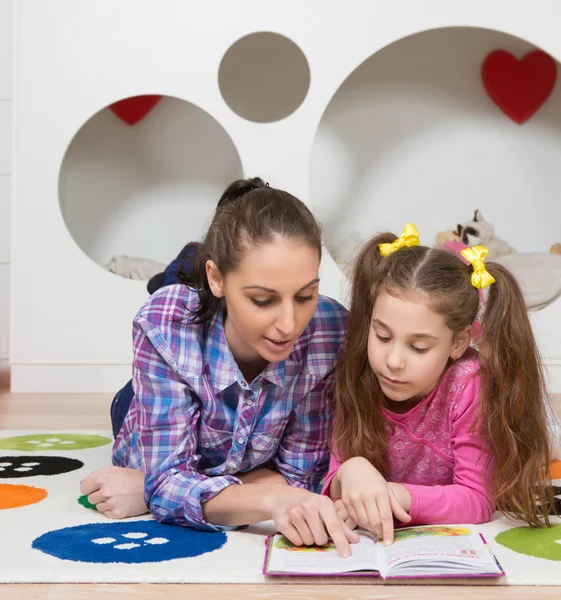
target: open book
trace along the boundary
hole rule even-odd
[[[347,558],[340,558],[332,542],[324,546],[296,547],[280,533],[268,538],[263,574],[271,576],[358,576],[379,576],[384,578],[455,577],[499,577],[505,574],[491,552],[482,536],[469,525],[433,525],[396,529],[394,544],[385,547],[376,535],[364,530],[358,530],[360,542],[351,545],[352,555]]]

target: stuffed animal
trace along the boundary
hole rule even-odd
[[[459,235],[457,231],[450,230],[446,230],[437,233],[436,239],[437,247],[442,248],[446,242],[450,242],[461,241]]]
[[[457,230],[462,242],[468,246],[483,245],[488,249],[487,259],[492,260],[504,256],[516,253],[516,250],[510,246],[507,242],[496,236],[493,226],[487,221],[483,217],[480,211],[476,210],[474,215],[474,219],[462,225],[458,225]]]

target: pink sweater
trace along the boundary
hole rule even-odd
[[[450,365],[431,394],[405,414],[399,414],[383,409],[387,421],[388,449],[389,465],[386,480],[392,482],[403,483],[410,493],[412,500],[410,512],[411,524],[479,523],[489,521],[494,511],[491,489],[491,477],[492,463],[485,477],[485,465],[488,458],[488,450],[478,428],[472,431],[478,412],[478,397],[480,382],[478,353],[470,349],[462,358]],[[328,495],[331,480],[342,463],[332,454],[322,493]]]

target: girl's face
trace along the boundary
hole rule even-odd
[[[297,340],[307,326],[318,306],[319,258],[317,251],[303,241],[277,237],[272,243],[256,246],[249,246],[236,270],[222,277],[211,260],[207,264],[207,275],[214,296],[225,297],[227,312],[225,334],[232,353],[239,365],[247,365],[282,361],[289,356]]]
[[[455,336],[446,323],[445,318],[429,309],[422,296],[397,298],[382,290],[375,301],[368,341],[368,356],[371,367],[379,382],[383,392],[390,402],[389,407],[397,412],[405,412],[424,398],[435,388],[450,359],[459,358],[469,346],[470,338],[469,328]]]

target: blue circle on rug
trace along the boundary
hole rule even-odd
[[[150,520],[102,524],[88,524],[51,531],[33,540],[32,547],[52,556],[65,560],[92,563],[137,563],[160,562],[176,559],[194,557],[217,550],[225,544],[227,538],[225,532],[212,532],[200,531],[180,526],[166,525]]]

